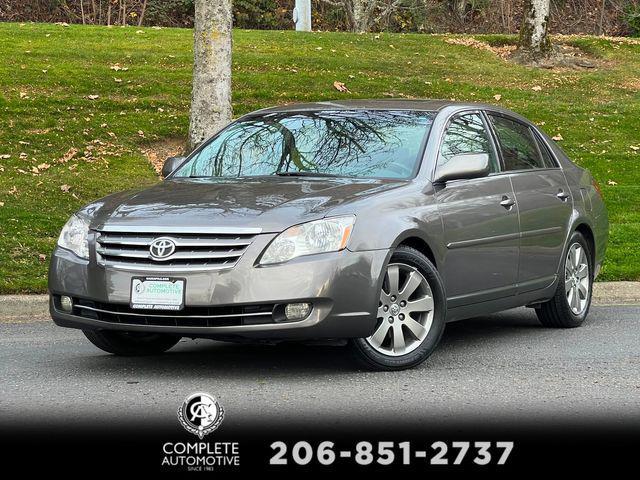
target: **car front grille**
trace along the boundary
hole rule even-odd
[[[221,230],[214,231],[198,230],[185,231],[186,229],[177,230],[151,231],[147,232],[132,228],[125,230],[112,229],[99,230],[96,235],[96,255],[97,263],[104,267],[124,270],[158,272],[206,270],[216,270],[234,267],[240,258],[251,244],[259,230],[249,229],[235,231]],[[175,245],[174,253],[160,260],[151,255],[150,247],[156,239],[167,239]]]
[[[75,298],[74,301],[73,314],[86,318],[118,324],[181,327],[212,327],[269,324],[281,319],[283,315],[283,309],[280,305],[270,304],[262,304],[204,307],[196,307],[188,306],[179,311],[160,311],[133,309],[128,306],[130,305],[98,302]],[[56,297],[56,308],[60,309],[58,300]]]

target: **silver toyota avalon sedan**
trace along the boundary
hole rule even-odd
[[[57,325],[81,329],[89,340],[100,349],[119,355],[160,354],[185,337],[234,341],[252,339],[273,341],[330,339],[345,342],[365,367],[388,370],[407,368],[421,363],[435,350],[447,322],[521,306],[533,307],[544,327],[578,327],[589,312],[593,282],[603,262],[608,236],[607,214],[598,186],[589,172],[573,164],[551,138],[526,119],[510,111],[493,106],[443,101],[374,100],[301,104],[262,110],[240,117],[185,158],[168,158],[163,169],[164,181],[150,188],[113,194],[89,204],[72,216],[63,228],[53,254],[49,274],[50,312]]]

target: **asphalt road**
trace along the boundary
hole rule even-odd
[[[22,319],[9,323],[0,323],[0,425],[43,425],[51,423],[105,425],[133,420],[175,424],[177,408],[188,394],[201,390],[216,395],[226,409],[225,426],[266,424],[339,426],[344,421],[367,423],[391,422],[395,425],[432,426],[466,418],[476,423],[515,422],[533,425],[551,422],[620,425],[640,422],[640,306],[594,307],[586,323],[581,328],[569,330],[545,329],[539,325],[532,310],[520,309],[448,325],[439,349],[426,364],[409,371],[385,373],[358,371],[344,348],[291,345],[269,346],[227,344],[203,340],[184,340],[165,355],[148,358],[120,358],[104,354],[92,346],[79,331],[55,327],[50,321]]]

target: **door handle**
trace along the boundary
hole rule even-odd
[[[502,200],[499,204],[508,210],[509,210],[515,205],[515,201],[509,197],[505,195],[502,196]]]
[[[570,197],[570,194],[565,192],[562,190],[561,190],[556,194],[557,198],[564,202],[565,201]]]

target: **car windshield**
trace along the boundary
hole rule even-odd
[[[408,179],[414,176],[422,143],[430,128],[434,116],[434,112],[416,111],[359,111],[322,111],[273,113],[242,119],[230,125],[199,150],[175,173],[174,177],[241,177],[279,175],[286,176],[344,176],[348,177]]]

